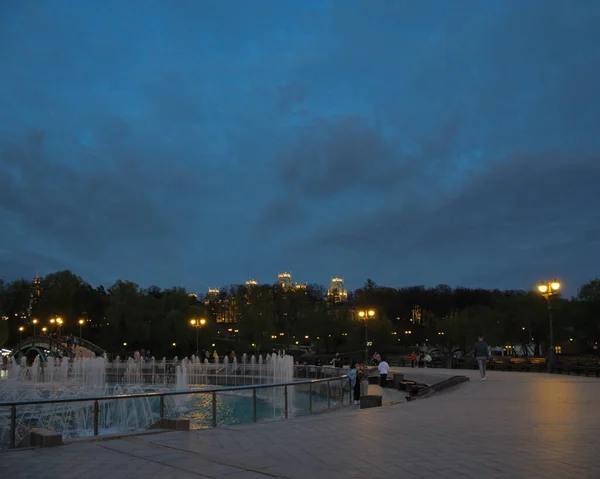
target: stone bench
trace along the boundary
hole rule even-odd
[[[151,429],[165,429],[179,431],[190,431],[190,424],[189,420],[185,419],[177,418],[161,418],[158,422],[151,426]]]
[[[382,407],[382,395],[364,395],[360,397],[360,409],[370,408],[377,407]]]
[[[29,447],[38,447],[43,448],[61,446],[62,444],[62,438],[61,434],[49,429],[35,428],[30,432],[29,437]]]
[[[396,382],[397,386],[397,389],[404,391],[409,391],[413,388],[412,387],[417,385],[418,384],[414,381],[403,380]]]

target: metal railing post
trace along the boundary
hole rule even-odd
[[[309,412],[311,415],[313,410],[312,391],[312,383],[313,382],[309,383]]]
[[[330,409],[331,407],[331,395],[330,382],[328,379],[327,384],[327,408]]]
[[[11,423],[10,430],[10,443],[9,447],[12,449],[16,447],[16,407],[14,404],[12,407],[11,405],[10,422]]]
[[[165,400],[164,395],[161,395],[160,398],[160,404],[159,408],[160,412],[160,417],[162,420],[165,416]]]
[[[94,436],[97,436],[99,433],[99,405],[98,400],[94,400],[94,414],[93,418],[94,430]]]
[[[217,427],[217,409],[216,392],[213,391],[212,396],[212,427]]]
[[[256,388],[253,388],[252,407],[252,418],[254,423],[258,422],[257,421],[257,401]]]
[[[285,419],[288,419],[288,388],[286,384],[284,387],[284,415]]]
[[[340,382],[341,400],[340,405],[343,406],[344,400],[344,379],[342,378],[341,377]]]

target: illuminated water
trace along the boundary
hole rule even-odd
[[[230,385],[266,384],[293,381],[293,367],[290,357],[273,355],[264,360],[252,358],[238,365],[237,361],[211,364],[193,359],[167,363],[165,359],[146,363],[132,361],[109,363],[103,358],[62,361],[50,359],[44,368],[37,360],[28,366],[23,362],[10,364],[5,378],[0,381],[0,448],[8,446],[10,426],[10,407],[1,407],[1,402],[27,399],[102,396],[176,390],[199,390],[216,386],[199,382],[207,379],[217,384]],[[35,427],[51,429],[62,434],[65,439],[92,435],[94,427],[94,401],[80,402],[17,406],[17,444]],[[99,435],[134,432],[148,429],[160,420],[160,400],[157,396],[99,401]],[[165,417],[190,419],[190,428],[209,427],[212,422],[212,393],[200,394],[188,394],[164,397]],[[229,425],[249,423],[253,420],[252,390],[217,393],[217,425]],[[284,387],[257,389],[256,413],[258,422],[284,418]],[[296,386],[288,386],[288,411],[290,417],[309,413],[309,398],[307,392]],[[313,394],[312,399],[313,413],[327,407],[327,400]],[[120,382],[106,382],[107,376],[116,377]]]

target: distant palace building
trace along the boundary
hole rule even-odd
[[[245,282],[246,287],[258,286],[258,282],[254,279],[250,279]]]
[[[339,303],[347,301],[348,297],[348,293],[345,287],[343,278],[335,277],[337,278],[332,278],[327,294],[328,299],[334,303]]]

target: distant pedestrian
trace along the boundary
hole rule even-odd
[[[387,362],[383,357],[382,359],[378,365],[378,369],[380,376],[380,383],[381,387],[387,387],[387,377],[389,369],[389,365]]]
[[[353,394],[354,404],[355,405],[359,404],[360,392],[360,384],[357,375],[358,375],[357,368],[357,363],[353,360],[347,373],[347,377],[349,378],[350,382],[351,394]]]
[[[342,359],[339,352],[336,352],[334,357],[331,361],[331,363],[334,367],[339,368],[343,367],[342,366]]]
[[[481,334],[474,346],[474,357],[477,361],[482,381],[486,380],[486,368],[487,362],[489,358],[489,349],[488,345],[484,340],[484,338]]]
[[[416,360],[416,356],[415,351],[412,351],[410,355],[411,367],[414,368],[415,366]]]
[[[427,353],[425,353],[423,358],[424,362],[424,367],[427,368],[429,367],[429,365],[432,361],[432,357]]]

